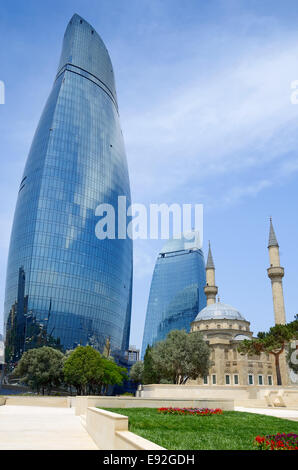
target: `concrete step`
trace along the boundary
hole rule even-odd
[[[298,408],[298,403],[286,401],[285,404],[287,406],[272,406],[268,405],[267,401],[262,399],[256,400],[258,399],[250,399],[248,400],[235,400],[235,406],[245,407],[250,408],[256,408],[277,409],[282,409],[297,410]]]
[[[267,408],[268,406],[265,400],[250,399],[248,400],[235,400],[235,406],[245,407],[262,408]]]

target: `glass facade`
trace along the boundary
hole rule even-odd
[[[115,239],[98,240],[95,234],[95,226],[99,219],[95,214],[96,207],[101,203],[113,204],[117,218],[118,196],[126,196],[128,206],[130,202],[130,186],[124,144],[120,125],[112,64],[107,50],[103,42],[92,26],[79,16],[75,14],[70,21],[65,32],[61,57],[57,75],[34,137],[20,185],[11,237],[7,271],[5,307],[5,326],[9,360],[17,360],[23,350],[38,344],[60,343],[64,350],[80,344],[90,344],[102,351],[106,339],[110,338],[112,351],[123,353],[128,346],[130,327],[132,283],[132,239]]]
[[[206,282],[204,257],[202,252],[195,243],[191,243],[182,236],[180,240],[169,240],[157,258],[152,280],[147,309],[144,332],[142,347],[142,358],[143,358],[148,344],[152,345],[158,341],[165,339],[167,335],[171,330],[176,329],[190,331],[191,322],[195,319],[198,312],[206,306],[206,299],[204,289]]]

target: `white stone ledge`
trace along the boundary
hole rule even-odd
[[[117,450],[166,450],[160,446],[129,431],[116,431],[117,445]]]
[[[148,440],[136,435],[128,430],[128,417],[126,416],[100,409],[93,407],[88,407],[86,415],[86,430],[92,438],[99,449],[104,450],[162,450],[164,449]]]
[[[70,403],[68,397],[43,396],[11,396],[9,395],[4,397],[6,401],[5,405],[12,406],[30,406],[55,407],[70,408]]]

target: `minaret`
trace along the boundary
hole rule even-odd
[[[269,252],[270,266],[267,270],[268,276],[271,280],[273,301],[274,309],[275,320],[275,324],[285,324],[286,320],[284,302],[282,279],[284,275],[284,268],[280,266],[279,246],[276,237],[272,223],[272,219],[270,217],[270,229],[268,247]]]
[[[212,255],[210,243],[209,241],[209,249],[207,262],[206,267],[206,286],[204,287],[204,291],[206,295],[207,301],[207,305],[214,304],[216,301],[216,297],[218,290],[217,286],[215,284],[215,267]]]

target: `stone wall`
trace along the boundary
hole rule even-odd
[[[155,398],[164,399],[181,399],[198,401],[207,400],[214,400],[220,403],[224,399],[229,399],[234,401],[235,406],[249,406],[249,402],[253,406],[267,406],[268,404],[265,398],[268,393],[273,396],[278,393],[283,395],[285,404],[284,406],[298,408],[298,386],[288,387],[282,387],[274,386],[270,387],[256,386],[221,386],[191,385],[153,384],[141,386],[138,395],[142,398]]]
[[[192,407],[199,408],[203,407],[214,408],[220,408],[224,410],[234,410],[234,399],[224,398],[219,399],[215,398],[195,399],[184,397],[171,398],[155,397],[114,397],[92,396],[86,397],[77,395],[75,405],[75,414],[80,416],[86,414],[87,408],[91,407],[110,408],[142,408],[177,407]]]
[[[66,407],[70,407],[70,401],[68,397],[64,397],[42,396],[13,396],[9,395],[5,397],[6,405],[11,406],[9,405],[18,406],[30,406],[61,407],[65,408]]]

